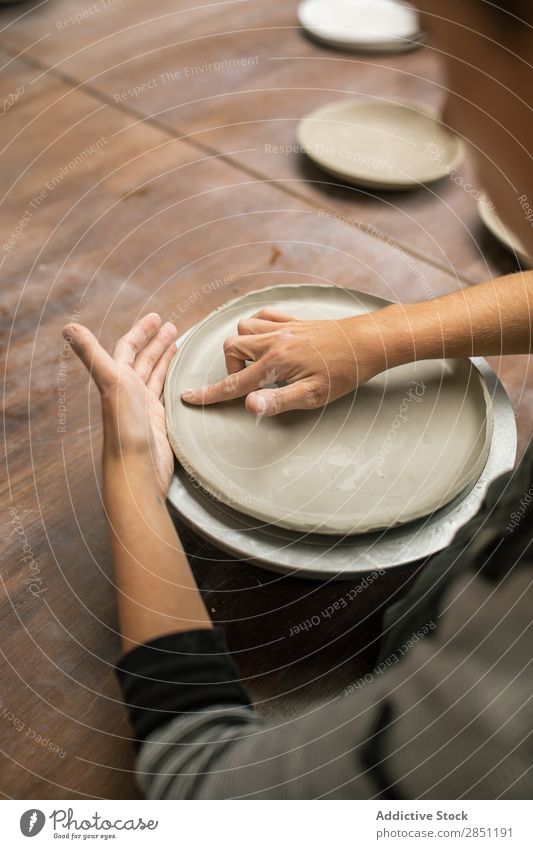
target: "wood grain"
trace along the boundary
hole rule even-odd
[[[447,91],[433,46],[396,56],[361,57],[328,49],[306,39],[296,22],[297,1],[274,0],[267,5],[241,2],[214,3],[192,7],[183,0],[169,7],[168,0],[156,0],[145,19],[139,3],[128,5],[127,11],[119,4],[91,15],[67,30],[56,30],[74,4],[66,2],[50,5],[4,29],[0,41],[13,50],[25,50],[25,57],[52,69],[49,74],[62,75],[91,89],[125,109],[170,128],[189,143],[226,154],[263,179],[272,180],[319,206],[329,205],[398,240],[467,283],[478,282],[515,267],[513,258],[493,244],[482,228],[472,193],[482,191],[468,157],[455,176],[414,192],[382,193],[343,187],[313,166],[302,153],[271,153],[271,148],[294,148],[298,121],[315,107],[337,98],[367,96],[409,98],[439,108]]]

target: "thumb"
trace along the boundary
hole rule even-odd
[[[245,406],[247,411],[262,418],[278,415],[280,413],[292,410],[307,410],[316,408],[325,403],[325,399],[321,400],[321,393],[317,392],[312,384],[302,381],[279,388],[265,389],[252,392],[246,397]]]
[[[117,372],[117,365],[113,359],[99,343],[94,335],[87,327],[77,324],[69,324],[63,328],[63,337],[70,345],[96,383],[100,392],[108,388],[116,380]]]

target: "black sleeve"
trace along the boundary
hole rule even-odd
[[[251,707],[251,702],[239,679],[239,673],[229,654],[224,636],[219,629],[199,629],[191,631],[167,635],[136,648],[124,655],[117,664],[116,671],[135,736],[137,747],[153,732],[181,714],[207,710],[212,706]]]

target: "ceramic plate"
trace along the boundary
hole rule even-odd
[[[493,411],[493,433],[488,458],[480,477],[468,491],[461,494],[452,502],[426,518],[382,532],[341,537],[302,534],[272,526],[260,524],[209,496],[187,477],[182,467],[178,464],[167,496],[182,520],[200,535],[244,562],[252,562],[272,571],[308,579],[347,579],[378,569],[389,570],[430,556],[450,543],[458,529],[467,523],[479,510],[491,482],[513,468],[516,452],[516,423],[513,409],[502,385],[486,361],[476,357],[474,363],[485,380],[491,398]]]
[[[203,408],[184,404],[179,396],[186,387],[215,382],[226,375],[222,341],[234,333],[238,321],[268,305],[303,318],[339,319],[381,308],[386,301],[333,286],[277,286],[245,295],[221,307],[192,329],[170,365],[165,388],[168,434],[175,453],[190,477],[220,502],[265,523],[304,532],[327,534],[358,534],[398,525],[422,517],[445,505],[479,477],[489,451],[493,412],[483,378],[469,360],[427,361],[391,369],[320,411],[290,412],[280,416],[258,420],[245,411],[242,399]]]
[[[421,32],[418,14],[411,6],[385,0],[305,0],[298,6],[298,21],[305,31],[315,39],[330,46],[361,52],[401,52],[412,49],[422,44],[426,36]]]
[[[301,121],[298,127],[298,142],[308,156],[321,168],[349,183],[380,189],[407,189],[430,183],[447,175],[459,164],[463,155],[463,147],[459,138],[445,129],[439,122],[437,116],[423,104],[407,101],[393,101],[378,99],[349,99],[334,102],[316,110]]]
[[[516,256],[522,265],[529,268],[533,268],[533,259],[529,256],[520,239],[505,226],[499,217],[491,201],[486,198],[480,198],[477,202],[478,210],[483,223],[496,239],[500,242]]]

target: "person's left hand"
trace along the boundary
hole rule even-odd
[[[94,379],[101,396],[104,433],[104,462],[115,459],[125,462],[132,457],[140,457],[151,465],[166,496],[174,468],[174,456],[167,437],[165,417],[162,395],[165,378],[170,362],[176,351],[175,343],[177,332],[175,326],[168,322],[162,325],[159,315],[152,313],[143,317],[117,342],[112,356],[106,352],[89,329],[79,324],[66,325],[62,333]]]

